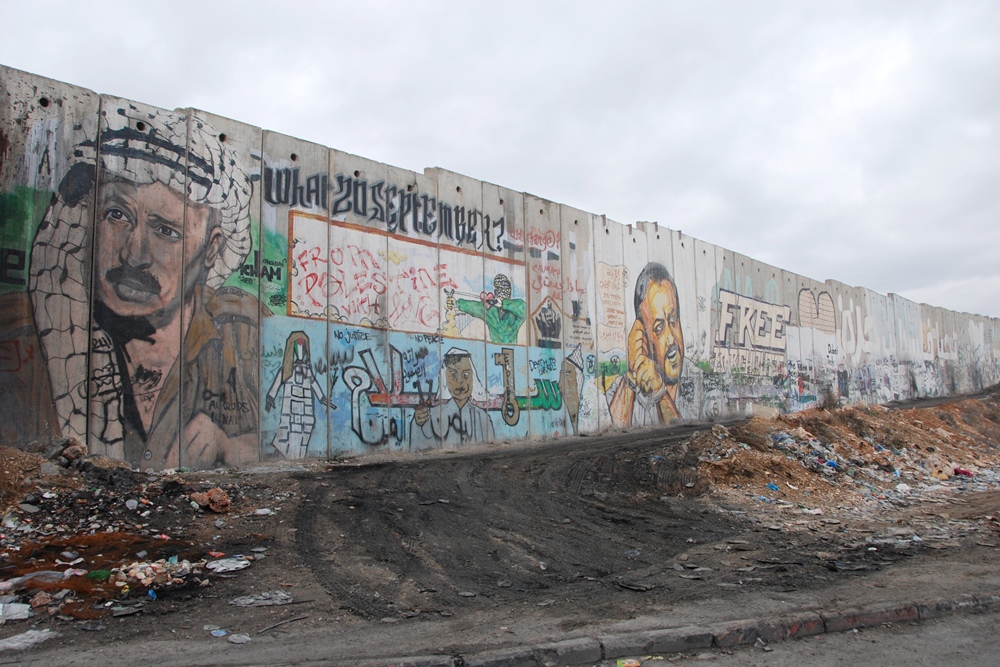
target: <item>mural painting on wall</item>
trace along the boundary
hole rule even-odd
[[[256,348],[258,324],[257,299],[239,288],[223,286],[241,267],[252,249],[250,210],[253,188],[253,161],[220,141],[217,131],[201,118],[141,109],[129,104],[108,108],[101,109],[97,135],[76,126],[69,165],[33,238],[27,289],[38,344],[32,373],[47,374],[52,395],[22,395],[27,413],[38,410],[38,404],[52,403],[62,435],[88,442],[90,450],[146,467],[207,466],[256,459],[258,418]]]
[[[540,380],[532,396],[515,381],[515,347],[523,339],[527,310],[524,288],[524,261],[490,257],[492,291],[471,292],[471,286],[482,283],[482,276],[462,276],[456,268],[471,249],[432,246],[422,235],[393,235],[391,249],[372,251],[371,239],[382,230],[297,211],[288,213],[289,276],[286,317],[330,322],[329,360],[318,369],[329,378],[329,404],[346,408],[344,414],[332,414],[337,449],[357,450],[373,446],[420,449],[494,441],[497,424],[516,425],[528,409],[558,411],[563,409],[557,382]],[[486,357],[487,368],[469,346],[449,339],[467,336],[478,326],[481,330],[480,340],[503,347]],[[416,228],[411,213],[395,224],[396,230]],[[500,379],[496,391],[490,394],[484,379],[491,373]],[[390,293],[389,305],[382,311],[380,297]],[[325,252],[327,228],[335,240]],[[268,398],[279,386],[276,375]],[[387,343],[384,329],[391,331],[391,343]],[[387,210],[395,210],[399,204],[390,202]],[[275,444],[282,455],[289,449]]]
[[[488,397],[475,369],[469,351],[459,348],[452,348],[444,354],[438,393],[433,403],[423,403],[414,410],[411,427],[411,445],[418,450],[435,445],[451,447],[461,444],[491,442],[494,438],[494,429],[489,415],[482,405],[488,403]]]
[[[0,90],[11,101],[0,112],[0,409],[0,437],[18,446],[63,436],[86,441],[91,451],[150,468],[228,466],[270,455],[295,458],[382,449],[394,451],[557,436],[739,414],[760,403],[791,412],[818,405],[952,394],[986,387],[1000,378],[1000,323],[832,282],[820,283],[789,274],[766,284],[720,249],[685,250],[684,240],[642,247],[634,230],[558,204],[462,177],[410,172],[196,112],[167,112],[75,89],[41,97],[39,80],[1,67]],[[462,205],[445,202],[443,192],[460,193]]]
[[[637,276],[633,298],[636,318],[629,328],[626,341],[626,364],[607,389],[606,396],[612,421],[615,425],[623,428],[663,424],[691,417],[695,407],[689,404],[686,393],[679,392],[683,376],[697,372],[685,361],[683,336],[676,285],[672,276],[662,264],[649,262]]]
[[[519,333],[526,317],[527,304],[523,298],[512,298],[512,285],[509,277],[501,273],[493,277],[493,291],[480,293],[478,300],[466,298],[455,299],[456,291],[448,287],[443,290],[447,296],[446,309],[449,313],[456,309],[484,322],[488,331],[488,338],[490,342],[505,344],[517,343]]]
[[[266,395],[265,406],[266,411],[275,410],[279,392],[281,396],[280,422],[271,446],[286,458],[301,458],[306,456],[310,439],[316,424],[314,405],[317,401],[329,409],[337,408],[327,398],[313,371],[309,338],[304,331],[296,331],[289,336],[286,342],[282,363]]]

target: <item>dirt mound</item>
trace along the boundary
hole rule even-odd
[[[890,409],[880,406],[856,406],[832,410],[816,409],[770,419],[754,419],[729,429],[717,426],[713,431],[714,441],[702,449],[700,471],[706,488],[725,494],[734,494],[767,503],[797,504],[807,508],[826,508],[853,503],[904,502],[915,495],[967,487],[982,491],[1000,484],[1000,393],[991,392],[986,395],[920,409]]]
[[[45,461],[44,456],[6,447],[0,447],[0,516],[19,502],[20,497],[33,487],[24,481],[37,473],[40,467]]]

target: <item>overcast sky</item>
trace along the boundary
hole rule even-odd
[[[627,222],[647,219],[818,280],[831,279],[958,310],[1000,317],[1000,3],[993,1],[927,2],[753,1],[619,2],[251,2],[33,2],[5,2],[0,63],[106,93],[169,108],[191,106],[416,171],[435,165]]]

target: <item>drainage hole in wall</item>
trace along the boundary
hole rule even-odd
[[[355,170],[354,172],[354,176],[356,177],[360,177],[360,172],[359,170]]]
[[[139,121],[136,125],[137,130],[141,132],[145,131],[146,127],[145,123],[141,121]]]
[[[50,102],[49,98],[43,97],[39,99],[39,104],[44,108],[49,106]]]
[[[226,134],[224,133],[220,133],[218,136],[219,141],[221,142],[225,142],[227,138]]]

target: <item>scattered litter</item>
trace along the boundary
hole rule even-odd
[[[245,644],[251,642],[250,636],[246,634],[233,634],[228,637],[227,642],[234,644]]]
[[[238,597],[230,601],[230,605],[246,607],[279,606],[289,604],[293,601],[292,596],[280,590],[273,590],[257,594]]]
[[[220,628],[210,630],[210,634],[215,637],[223,637],[229,634],[227,630]]]
[[[28,618],[32,615],[31,605],[18,603],[8,603],[6,604],[0,604],[0,623],[15,620],[23,620]]]
[[[224,573],[238,571],[249,567],[251,561],[241,558],[225,558],[218,560],[209,562],[204,566],[209,570],[218,573]]]
[[[7,650],[23,650],[29,648],[45,641],[59,636],[60,634],[49,629],[42,630],[32,630],[0,640],[0,651]]]

